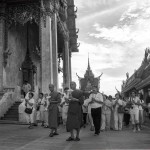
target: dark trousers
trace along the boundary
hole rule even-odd
[[[83,113],[83,120],[85,126],[87,122],[87,113]]]
[[[125,126],[128,126],[130,121],[130,114],[126,113],[124,113],[124,118]]]
[[[91,114],[93,119],[93,123],[95,128],[95,134],[99,134],[100,132],[101,118],[101,107],[97,107],[99,108],[92,108],[91,110]]]

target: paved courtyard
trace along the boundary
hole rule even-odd
[[[66,138],[68,138],[68,133],[66,133],[64,128],[61,125],[59,128],[59,136],[56,136],[52,138],[48,137],[49,133],[49,129],[45,129],[39,126],[34,128],[35,129],[28,129],[26,125],[16,125],[0,124],[0,150],[89,150],[110,149],[150,149],[150,129],[149,127],[145,127],[141,132],[134,133],[129,129],[125,129],[121,132],[117,131],[102,132],[99,136],[95,136],[94,137],[93,132],[89,131],[89,127],[83,128],[81,131],[81,141],[79,142],[66,142]]]

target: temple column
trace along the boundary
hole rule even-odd
[[[2,4],[0,4],[0,91],[3,91],[3,63],[4,65],[3,61],[4,63],[3,54],[5,46],[5,20],[3,15],[5,14],[5,8],[3,7],[6,7]]]
[[[69,60],[69,43],[68,39],[65,39],[65,48],[63,54],[63,84],[64,88],[67,87],[71,88],[70,87],[70,67],[69,63],[70,65]]]
[[[72,73],[71,60],[71,50],[69,53],[69,63],[70,75],[70,81],[72,81]]]
[[[56,12],[53,16],[52,23],[52,38],[53,36],[52,41],[52,50],[53,64],[53,82],[55,86],[55,89],[58,90],[58,59],[57,61],[58,55],[58,50],[57,35],[57,19]]]
[[[53,85],[53,71],[52,54],[52,39],[51,24],[51,20],[50,16],[46,16],[46,18],[41,18],[41,78],[42,76],[41,83],[42,81],[41,86],[43,94],[44,93],[49,93],[49,84],[52,83]]]

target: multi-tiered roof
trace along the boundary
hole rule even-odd
[[[100,78],[102,74],[100,76],[96,77],[94,77],[94,75],[91,69],[90,65],[89,56],[88,59],[88,66],[86,71],[84,75],[84,78],[82,78],[77,75],[79,79],[79,81],[80,89],[84,91],[91,91],[93,86],[98,86],[96,87],[100,88]]]

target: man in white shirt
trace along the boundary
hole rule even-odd
[[[24,96],[26,96],[26,95],[30,90],[31,92],[31,86],[26,80],[25,83],[23,85],[22,89],[24,93]]]
[[[139,112],[140,100],[136,95],[136,91],[132,91],[131,94],[131,96],[129,100],[132,104],[132,108],[130,110],[131,120],[133,127],[133,132],[136,132],[136,130],[140,131],[139,124]]]
[[[44,108],[45,100],[44,95],[45,94],[41,93],[40,92],[37,106],[37,120],[43,121],[42,122],[41,126],[44,126],[44,116],[45,106]]]
[[[91,126],[90,130],[93,131],[94,131],[94,127],[93,120],[91,113],[91,106],[89,102],[90,102],[90,101],[89,97],[88,99],[85,99],[84,102],[83,106],[88,107],[88,118]]]
[[[62,115],[63,125],[66,126],[67,116],[69,103],[65,102],[67,101],[65,100],[69,98],[69,91],[68,93],[69,88],[67,87],[65,88],[64,89],[64,95],[61,102],[60,106],[62,107]]]
[[[89,99],[90,102],[89,102],[91,106],[91,112],[92,116],[95,129],[95,135],[99,135],[100,131],[101,119],[101,108],[103,104],[103,98],[102,94],[98,92],[98,90],[97,86],[93,86],[93,92],[94,93],[90,94]]]

